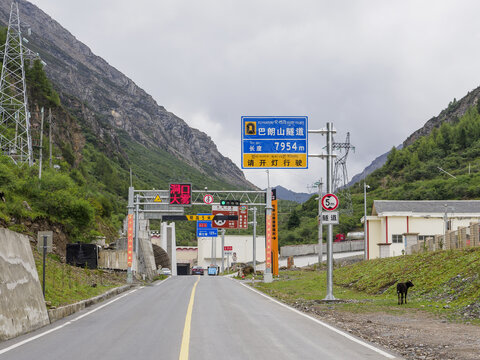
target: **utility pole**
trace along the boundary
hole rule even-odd
[[[321,178],[318,184],[318,218],[319,216],[318,223],[318,247],[319,245],[318,252],[318,262],[319,264],[318,269],[320,270],[322,262],[323,254],[323,231],[322,214],[322,210],[323,210],[321,202],[323,194],[322,193],[322,189],[323,181]]]
[[[51,108],[49,108],[49,167],[52,168],[52,121]]]
[[[370,187],[366,184],[365,177],[364,179],[364,260],[368,260],[368,242],[367,213],[366,193],[366,189]]]
[[[43,153],[43,135],[44,115],[44,107],[42,107],[41,110],[41,120],[40,139],[40,147],[39,152],[40,150],[39,159],[39,179],[41,179],[42,173]]]

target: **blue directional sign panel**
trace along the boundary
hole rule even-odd
[[[197,221],[197,237],[217,237],[218,235],[218,229],[214,228],[212,228],[212,221]]]
[[[265,169],[272,168],[297,169],[308,168],[308,116],[266,117],[260,117],[242,116],[242,168],[247,169]]]

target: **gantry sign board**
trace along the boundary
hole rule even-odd
[[[169,188],[170,198],[169,204],[171,205],[192,206],[192,185],[189,183],[179,183],[181,184],[175,183],[177,184],[170,184]]]
[[[218,235],[218,229],[216,229],[212,228],[212,221],[210,220],[201,220],[197,221],[197,237],[217,237]],[[196,216],[202,216],[202,217],[206,214],[200,214]],[[212,219],[213,219],[213,215],[210,215]]]
[[[238,220],[213,220],[213,228],[238,229],[248,229],[248,208],[246,205],[234,206],[230,206],[212,205],[212,215],[223,215],[238,216]]]
[[[184,206],[170,205],[170,190],[143,190],[138,192],[140,204],[141,205],[140,209],[144,214],[144,219],[162,219],[162,215],[171,215],[176,214],[180,215],[184,214]]]
[[[308,168],[308,116],[262,117],[242,116],[242,168],[245,169],[304,169]]]

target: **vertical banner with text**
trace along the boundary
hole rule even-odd
[[[272,267],[271,259],[272,245],[272,215],[267,215],[266,218],[266,250],[265,257],[266,255],[265,263],[266,269],[271,269]],[[267,273],[267,271],[264,272]]]
[[[134,215],[132,214],[128,214],[127,238],[128,242],[127,243],[127,265],[130,269],[132,267],[133,251],[133,231]]]
[[[278,276],[279,274],[279,265],[278,260],[279,256],[278,241],[278,207],[277,200],[273,198],[272,203],[272,274]]]

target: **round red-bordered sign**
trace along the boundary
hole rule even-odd
[[[213,202],[213,196],[209,194],[206,194],[203,199],[204,203],[207,204],[212,204]]]
[[[333,194],[327,194],[323,196],[321,201],[323,209],[327,211],[331,211],[335,210],[338,206],[339,205],[339,201],[337,196]]]

